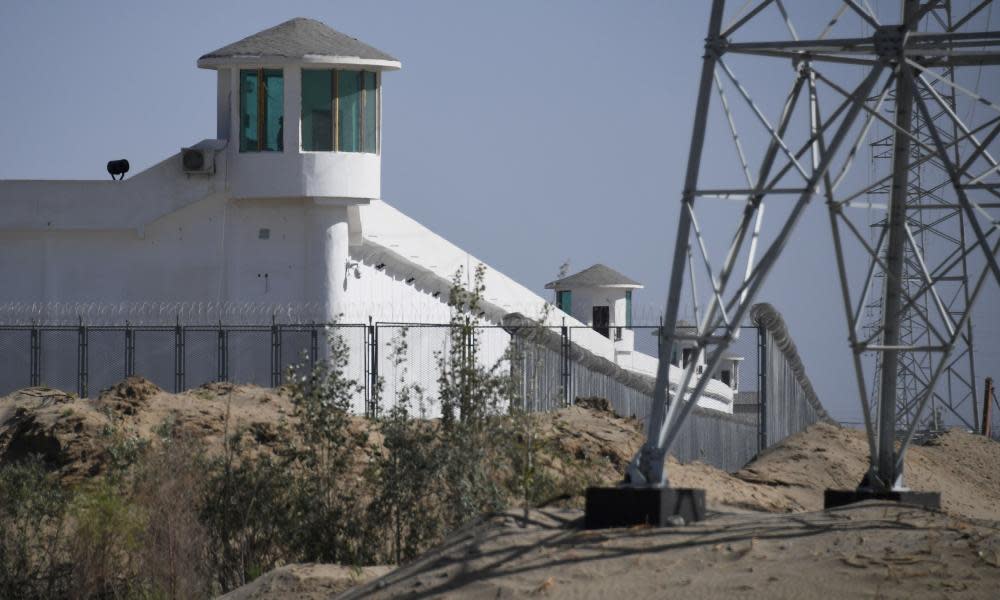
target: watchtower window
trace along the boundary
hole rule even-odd
[[[277,69],[253,69],[240,71],[240,152],[283,151],[283,100],[284,92],[282,71]]]
[[[366,71],[303,69],[302,74],[302,149],[306,151],[333,151],[378,153],[379,96],[377,72]]]
[[[572,292],[567,290],[557,291],[556,294],[557,307],[568,314],[571,314],[572,296]]]

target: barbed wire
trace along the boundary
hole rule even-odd
[[[0,326],[69,326],[81,324],[92,326],[121,326],[127,324],[138,326],[193,325],[252,325],[321,323],[326,320],[325,308],[321,303],[311,302],[260,303],[246,302],[186,302],[147,301],[113,303],[91,302],[16,302],[0,303]],[[367,323],[370,315],[378,315],[377,320],[402,322],[433,323],[447,322],[449,313],[448,306],[405,306],[398,303],[365,303],[348,303],[339,321],[343,323]],[[660,325],[660,311],[652,305],[637,305],[633,307],[634,327],[651,327]]]

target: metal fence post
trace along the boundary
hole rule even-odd
[[[562,384],[563,406],[570,406],[570,363],[569,352],[570,348],[569,333],[569,329],[565,324],[565,319],[563,319],[563,324],[561,327],[561,376]]]
[[[373,333],[372,317],[369,315],[368,324],[364,326],[364,330],[362,348],[363,363],[364,383],[364,409],[367,414],[369,412],[372,399],[372,395],[371,356],[371,340],[374,334]]]
[[[985,378],[985,386],[983,398],[982,427],[982,435],[988,438],[992,437],[991,424],[991,414],[992,404],[995,400],[992,376]]]
[[[41,343],[40,332],[36,323],[33,319],[31,328],[30,369],[29,380],[31,386],[36,387],[41,385]]]
[[[271,339],[271,387],[277,387],[281,385],[281,339],[279,326],[276,323],[276,318],[272,314]]]
[[[379,377],[378,337],[378,324],[372,324],[370,316],[368,330],[368,351],[365,358],[369,361],[369,384],[367,387],[367,397],[366,410],[367,416],[371,417],[376,414],[379,401],[378,387]]]
[[[125,376],[130,377],[134,376],[135,368],[135,346],[134,331],[129,322],[126,320],[125,331]]]
[[[174,383],[175,393],[180,393],[185,388],[185,330],[179,323],[179,317],[175,329],[175,350],[174,354],[175,370],[175,379]]]
[[[228,380],[228,333],[223,326],[220,319],[219,326],[217,344],[217,381],[223,382]]]
[[[313,323],[310,329],[310,347],[309,356],[310,374],[315,370],[319,354],[318,327]]]
[[[86,398],[88,394],[88,349],[87,345],[88,339],[87,327],[83,325],[82,316],[80,316],[78,330],[78,375],[77,390],[79,398]]]
[[[757,325],[757,350],[758,366],[757,364],[758,376],[758,452],[762,451],[768,447],[768,441],[767,404],[768,400],[767,393],[767,333],[765,329],[762,325]]]

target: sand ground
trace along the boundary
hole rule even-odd
[[[582,514],[577,510],[543,510],[532,512],[527,525],[514,513],[497,516],[451,537],[438,549],[380,579],[345,593],[343,598],[575,598],[820,598],[997,598],[1000,587],[1000,529],[996,522],[971,519],[889,503],[868,502],[841,509],[794,514],[712,513],[705,521],[678,528],[641,528],[588,531],[580,529]]]

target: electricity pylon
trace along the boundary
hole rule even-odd
[[[1000,33],[990,30],[984,11],[992,0],[984,0],[950,21],[939,18],[940,0],[903,0],[893,15],[878,15],[865,0],[786,5],[782,0],[752,0],[727,16],[724,0],[712,1],[659,354],[667,357],[677,340],[693,340],[698,357],[707,355],[705,373],[712,373],[739,332],[739,326],[808,206],[821,198],[826,207],[836,256],[830,269],[839,285],[870,454],[870,468],[860,488],[880,493],[901,490],[904,458],[920,419],[970,327],[971,311],[988,280],[999,283],[1000,167],[994,157],[1000,126],[1000,106],[974,90],[975,70],[981,70],[981,81],[995,81],[1000,63]],[[710,378],[695,374],[696,357],[689,364],[675,393],[668,395],[669,362],[660,361],[645,444],[629,466],[628,481],[632,487],[667,487],[664,458]],[[892,142],[888,174],[859,185],[852,169],[859,151],[872,142],[874,123],[889,128]],[[691,245],[708,281],[695,332],[676,330]],[[734,230],[715,257],[710,232],[699,227],[698,206],[720,201],[739,207]],[[955,216],[962,233],[950,246],[919,243],[923,218],[910,218],[933,210]],[[900,435],[896,435],[900,375],[916,353],[928,361],[907,401],[912,417]],[[945,173],[944,186],[933,186],[933,200],[909,194],[914,170],[929,162]],[[704,158],[705,143],[723,135],[735,141],[730,166],[719,152]],[[880,320],[866,331],[862,315],[875,293],[880,295]],[[885,211],[873,243],[865,233],[867,209]],[[765,140],[756,156],[742,133],[748,120]],[[881,206],[871,203],[871,191],[887,185],[887,202]],[[803,10],[812,30],[796,25],[789,9]],[[803,284],[823,285],[825,274],[804,274]],[[915,322],[926,333],[914,338],[902,330]],[[788,94],[775,99],[773,90],[787,78]],[[715,92],[720,96],[714,119],[710,116],[710,101]],[[751,76],[741,80],[736,71],[749,63]],[[779,215],[764,223],[765,204]],[[957,287],[962,302],[952,301]]]

